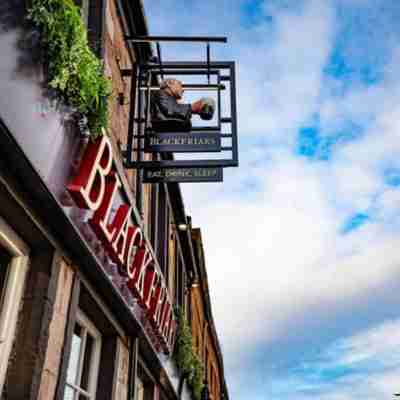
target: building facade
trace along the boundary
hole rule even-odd
[[[204,250],[201,233],[200,229],[192,229],[192,241],[195,254],[197,271],[196,272],[196,278],[191,290],[191,301],[192,307],[191,316],[192,332],[195,351],[202,361],[205,368],[205,375],[206,389],[208,393],[208,397],[212,400],[228,398],[227,388],[225,379],[223,359],[221,350],[214,322],[209,291],[207,273],[205,263]]]
[[[133,116],[140,94],[139,82],[136,73],[138,64],[145,64],[152,56],[151,47],[130,45],[125,39],[128,35],[148,35],[142,3],[138,0],[77,0],[92,50],[103,62],[105,74],[111,82],[112,94],[108,103],[109,123],[107,134],[95,140],[85,137],[70,108],[54,100],[54,91],[49,90],[48,69],[51,64],[43,51],[40,33],[28,17],[31,1],[3,0],[0,6],[0,190],[0,396],[2,400],[19,399],[122,399],[133,400],[193,399],[191,388],[182,383],[173,355],[177,326],[174,308],[183,310],[197,338],[200,324],[206,333],[201,337],[205,350],[196,347],[205,363],[205,377],[212,399],[228,398],[221,355],[211,315],[202,248],[188,222],[179,183],[145,184],[136,169],[125,169],[121,150],[127,147],[128,131],[138,129]],[[191,288],[198,279],[206,280],[197,296]]]

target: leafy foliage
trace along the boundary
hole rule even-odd
[[[193,347],[193,343],[190,328],[182,311],[178,309],[177,313],[178,319],[178,329],[174,355],[178,367],[182,374],[186,376],[188,385],[191,387],[196,400],[200,400],[202,391],[204,384],[203,385],[204,368],[202,362],[195,353]]]
[[[74,4],[72,0],[32,0],[32,6],[29,12],[30,19],[37,25],[41,32],[43,45],[46,50],[48,62],[50,86],[58,91],[63,100],[87,118],[87,125],[93,138],[102,134],[102,129],[107,127],[108,115],[108,100],[111,93],[111,85],[109,80],[104,77],[102,64],[89,47],[86,28],[81,18],[79,7]]]
[[[195,354],[193,354],[192,368],[192,372],[189,376],[188,381],[189,386],[192,388],[194,395],[195,399],[200,400],[203,387],[204,387],[203,379],[204,375],[204,368],[202,362],[199,357]]]

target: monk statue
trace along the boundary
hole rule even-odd
[[[210,98],[202,98],[191,104],[186,104],[181,102],[184,91],[182,82],[176,79],[164,79],[160,85],[160,90],[153,92],[151,100],[151,117],[152,129],[157,132],[190,132],[192,128],[191,118],[193,114],[198,114],[202,120],[212,120],[216,108],[214,99]]]

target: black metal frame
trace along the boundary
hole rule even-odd
[[[135,117],[130,116],[137,124],[137,135],[131,127],[129,130],[127,148],[125,154],[125,167],[140,169],[146,168],[175,167],[238,167],[237,109],[236,102],[235,63],[231,61],[221,61],[211,62],[207,59],[207,62],[177,62],[151,63],[139,66],[138,81],[139,85],[138,104]],[[151,90],[154,90],[154,82],[158,76],[171,75],[204,75],[208,76],[217,74],[218,84],[188,85],[194,89],[201,88],[218,91],[218,127],[194,127],[191,131],[200,132],[214,132],[222,138],[231,138],[231,146],[222,147],[222,151],[231,151],[231,157],[222,159],[182,160],[161,160],[143,161],[144,139],[147,132],[147,125],[149,121],[149,106]],[[226,82],[230,89],[230,116],[221,117],[221,92],[225,87]],[[231,124],[231,133],[221,133],[221,124]],[[134,149],[134,139],[137,139],[138,146]],[[134,151],[138,153],[135,161],[133,157]]]
[[[138,43],[149,42],[149,43],[156,42],[198,42],[205,43],[203,42],[210,43],[212,42],[217,43],[227,43],[227,37],[203,36],[125,36],[125,40]]]
[[[125,39],[128,43],[133,44],[140,49],[141,44],[155,43],[157,57],[149,57],[153,62],[143,62],[137,66],[136,89],[131,94],[131,100],[137,96],[137,107],[133,106],[132,100],[130,110],[127,147],[123,152],[126,168],[137,168],[140,177],[144,168],[161,168],[166,167],[170,168],[187,167],[238,167],[237,109],[236,105],[235,65],[233,61],[225,62],[210,62],[211,54],[210,43],[226,43],[228,38],[219,36],[132,36],[126,35]],[[159,78],[164,79],[165,75],[206,75],[208,84],[194,84],[184,85],[185,90],[217,90],[218,112],[218,126],[193,127],[192,132],[203,132],[214,133],[220,138],[231,138],[231,146],[221,147],[221,151],[231,151],[231,157],[223,159],[183,160],[174,160],[172,156],[156,156],[157,160],[144,161],[145,141],[149,119],[150,97],[151,91],[158,89]],[[160,42],[173,42],[206,43],[206,62],[162,62]],[[225,89],[224,81],[230,84],[230,117],[221,117],[221,91]],[[231,133],[221,133],[221,124],[231,124]],[[122,76],[133,76],[133,70],[121,70]],[[217,75],[217,83],[212,85],[209,78],[213,74]],[[221,74],[222,71],[228,71],[228,74]]]

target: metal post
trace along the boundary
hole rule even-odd
[[[238,149],[237,126],[237,122],[236,118],[237,114],[236,95],[236,86],[235,67],[234,63],[230,63],[230,83],[231,107],[232,129],[233,134],[232,139],[232,145],[233,149],[232,154],[233,158],[234,166],[238,166],[239,161],[238,156]]]
[[[207,46],[207,72],[208,84],[210,84],[210,44],[208,41]]]
[[[185,90],[186,91],[214,91],[223,90],[227,88],[223,85],[222,85],[214,84],[216,85],[210,84],[183,84],[182,86]],[[142,91],[150,89],[152,91],[160,90],[161,89],[157,86],[152,86],[148,87],[144,86],[145,87],[140,87],[141,92]]]
[[[157,47],[157,51],[158,61],[161,66],[160,69],[160,74],[162,79],[164,79],[164,75],[162,66],[161,49],[160,44],[161,43],[157,42],[156,47]]]
[[[142,170],[138,168],[136,175],[136,205],[140,216],[142,212]],[[144,134],[143,126],[142,121],[142,107],[143,109],[142,103],[143,97],[142,93],[138,90],[138,105],[137,110],[138,108],[137,116],[138,114],[137,125],[137,135],[139,136]],[[138,136],[137,141],[136,162],[140,163],[142,160],[141,144],[141,140]],[[139,67],[138,80],[139,86],[142,86],[143,74],[141,66]]]
[[[197,36],[126,36],[124,40],[130,41],[135,43],[158,42],[196,42],[205,43],[209,42],[216,43],[227,43],[227,38],[218,36],[215,37],[211,36],[203,36],[205,37]]]

